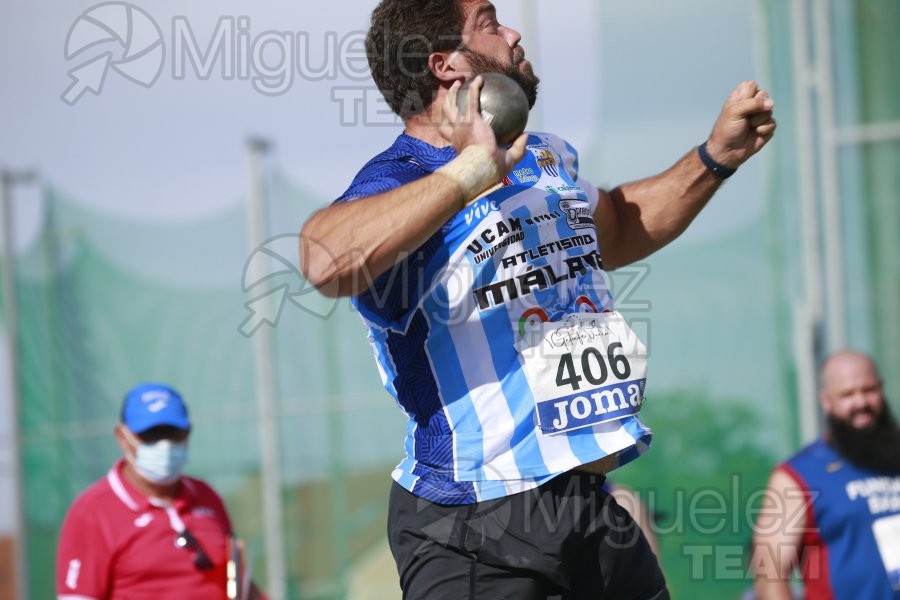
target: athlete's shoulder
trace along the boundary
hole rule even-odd
[[[528,132],[528,145],[537,144],[543,144],[549,146],[562,154],[578,154],[576,148],[568,141],[562,137],[556,134],[548,132]]]
[[[429,174],[445,164],[456,155],[452,147],[438,148],[404,133],[397,138],[392,145],[368,161],[360,170],[349,187],[335,202],[341,202],[382,193],[416,180]]]
[[[542,143],[555,148],[567,149],[572,146],[564,139],[558,135],[550,132],[530,131],[526,132],[529,137],[528,142],[529,144],[538,143]]]
[[[555,134],[546,132],[528,132],[528,146],[531,148],[543,146],[549,147],[552,151],[558,155],[565,166],[570,175],[574,178],[578,177],[579,159],[577,149],[565,139]]]
[[[805,446],[796,453],[793,458],[797,460],[817,460],[830,459],[835,455],[835,451],[831,447],[824,439],[820,437]]]
[[[781,464],[783,468],[805,475],[809,470],[839,458],[835,452],[821,437],[805,446]]]

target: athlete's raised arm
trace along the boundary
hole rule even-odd
[[[661,174],[617,187],[609,192],[602,191],[595,215],[604,266],[608,269],[620,267],[644,258],[676,239],[695,218],[727,177],[762,148],[774,135],[776,124],[772,116],[773,102],[753,81],[746,81],[737,86],[725,102],[708,140],[701,148],[692,149],[673,166]]]

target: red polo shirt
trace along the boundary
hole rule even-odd
[[[61,531],[57,556],[56,587],[59,600],[114,599],[143,600],[182,600],[186,598],[225,599],[226,571],[228,540],[232,530],[230,520],[222,501],[212,488],[198,479],[182,477],[178,495],[172,504],[173,512],[158,506],[131,485],[122,474],[124,460],[119,460],[103,479],[99,480],[78,497],[67,512]],[[176,528],[180,519],[215,565],[211,570],[199,570],[194,566],[195,551],[175,546]]]

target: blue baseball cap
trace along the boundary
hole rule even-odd
[[[142,383],[129,390],[125,395],[122,409],[121,420],[133,433],[139,434],[158,426],[169,426],[188,431],[191,427],[185,403],[179,393],[169,386],[157,383]]]

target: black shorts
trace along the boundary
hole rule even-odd
[[[404,600],[543,599],[569,599],[660,600],[669,598],[664,577],[648,542],[629,514],[602,487],[604,477],[578,472],[568,472],[535,489],[498,499],[467,505],[439,505],[417,497],[395,483],[390,494],[388,537],[399,572]]]

